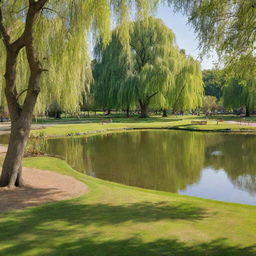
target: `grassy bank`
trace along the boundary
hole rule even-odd
[[[256,131],[256,127],[247,126],[247,125],[234,124],[222,122],[218,122],[218,119],[207,119],[207,125],[200,125],[192,124],[192,120],[205,120],[204,116],[201,118],[194,116],[173,116],[168,118],[156,117],[152,117],[144,119],[138,118],[113,118],[111,123],[107,121],[111,120],[109,118],[95,119],[90,119],[79,122],[83,123],[73,123],[65,124],[61,123],[48,126],[44,129],[35,130],[32,132],[35,136],[41,134],[47,136],[61,136],[85,134],[94,131],[100,132],[104,132],[110,129],[118,130],[118,129],[141,128],[141,129],[150,128],[159,128],[180,129],[187,130],[210,131],[234,131],[232,132],[241,131]]]
[[[24,161],[25,166],[53,170],[63,174],[71,175],[83,182],[89,187],[90,192],[77,199],[59,202],[25,210],[0,214],[0,255],[11,256],[15,255],[34,256],[42,255],[53,256],[59,255],[64,256],[78,255],[103,256],[115,255],[130,256],[158,256],[162,255],[169,256],[256,256],[255,238],[256,228],[256,207],[224,203],[213,201],[129,187],[100,180],[86,176],[75,171],[63,161],[58,159],[44,157],[42,158],[29,158]]]

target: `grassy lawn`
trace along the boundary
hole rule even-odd
[[[256,132],[256,127],[252,127],[238,124],[233,124],[222,122],[217,123],[217,119],[207,119],[207,125],[197,125],[191,124],[191,120],[204,120],[206,117],[188,116],[174,116],[166,118],[158,117],[154,116],[149,118],[144,119],[138,118],[113,118],[111,123],[106,123],[107,118],[95,119],[88,119],[82,123],[72,123],[66,124],[60,123],[56,123],[45,128],[46,129],[34,130],[32,133],[35,135],[43,134],[46,136],[57,136],[76,135],[80,133],[88,133],[92,131],[105,132],[109,129],[114,129],[141,128],[168,128],[196,130],[204,131],[205,130],[214,131],[223,130],[240,131],[255,130]]]
[[[224,203],[184,196],[140,189],[112,183],[86,176],[73,170],[64,161],[53,158],[41,157],[43,158],[29,158],[24,161],[25,166],[53,170],[63,174],[71,175],[83,182],[89,187],[90,192],[79,198],[13,212],[0,214],[0,255],[9,256],[17,255],[32,256],[81,256],[85,255],[92,256],[143,256],[256,256],[256,250],[255,234],[256,230],[256,207]]]

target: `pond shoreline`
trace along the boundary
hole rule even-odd
[[[41,137],[45,138],[56,138],[69,137],[90,136],[98,135],[108,133],[136,131],[151,130],[169,130],[184,131],[195,132],[216,133],[229,133],[244,134],[248,133],[252,135],[256,135],[256,130],[245,130],[219,129],[195,129],[191,128],[171,127],[168,126],[164,127],[144,127],[124,128],[109,128],[98,130],[90,130],[85,132],[69,133],[65,135],[64,134],[60,135],[45,135]],[[41,136],[34,136],[36,137],[40,137]]]

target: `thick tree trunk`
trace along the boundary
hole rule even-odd
[[[25,120],[12,123],[12,126],[10,138],[7,153],[3,165],[2,174],[0,180],[0,186],[7,186],[11,187],[16,186],[23,186],[22,175],[22,160],[27,142],[30,129],[30,125]]]
[[[163,109],[163,113],[162,117],[168,117],[167,110],[165,109]]]
[[[105,112],[105,114],[106,116],[111,114],[111,109],[107,109]]]
[[[57,110],[55,114],[55,118],[57,119],[61,119],[61,111]]]
[[[246,107],[246,117],[250,117],[250,112],[249,107]]]
[[[126,112],[126,117],[129,118],[130,116],[130,109],[129,105],[127,105]]]
[[[140,107],[141,107],[141,111],[140,116],[141,118],[145,118],[149,117],[148,110],[148,104],[141,104]]]
[[[33,111],[34,110],[38,95],[40,91],[40,77],[43,70],[34,50],[33,41],[33,26],[40,12],[48,0],[39,0],[37,1],[29,1],[29,6],[25,22],[25,26],[23,34],[18,39],[12,43],[10,41],[10,37],[8,34],[8,30],[5,29],[3,22],[2,14],[0,5],[0,33],[4,39],[4,43],[6,47],[6,61],[5,80],[6,84],[5,89],[5,94],[8,106],[9,113],[11,121],[11,134],[7,153],[4,162],[0,180],[0,186],[18,186],[22,185],[22,160],[24,153],[31,126]],[[22,92],[18,93],[16,85],[16,70],[18,54],[22,48],[25,48],[30,71],[29,83],[27,89],[23,90]],[[19,97],[25,92],[27,93],[23,104],[22,106],[19,102]]]

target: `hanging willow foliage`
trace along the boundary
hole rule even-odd
[[[5,73],[5,82],[0,81],[2,88],[5,84],[5,96],[12,125],[8,149],[3,165],[0,181],[0,186],[19,186],[23,185],[22,176],[22,160],[31,127],[34,112],[42,113],[50,104],[60,106],[64,111],[77,112],[92,77],[91,72],[91,65],[88,50],[87,38],[89,32],[93,29],[95,37],[100,36],[105,47],[110,38],[110,22],[112,13],[120,23],[124,23],[130,16],[128,10],[133,9],[137,17],[146,16],[152,4],[158,0],[86,0],[68,0],[64,1],[54,0],[0,0],[0,48],[1,56],[0,77]],[[129,34],[129,29],[126,25],[120,34],[123,48],[128,50]]]
[[[255,53],[255,49],[256,35],[255,31],[256,17],[256,0],[167,0],[168,3],[174,5],[174,9],[178,11],[182,10],[188,17],[195,30],[198,34],[200,45],[206,51],[214,47],[219,53],[232,56],[233,58],[254,53]]]
[[[245,107],[249,110],[252,110],[256,108],[256,57],[251,54],[247,56],[241,56],[235,61],[226,66],[225,70],[226,78],[226,83],[224,89],[224,106],[233,109],[238,108]],[[244,68],[247,67],[247,69]]]
[[[147,111],[148,106],[156,108],[171,108],[176,107],[184,110],[196,108],[202,104],[203,88],[202,76],[199,63],[191,57],[187,57],[184,53],[179,51],[175,41],[175,36],[171,30],[163,24],[161,20],[150,17],[136,22],[130,23],[130,42],[129,53],[123,50],[122,44],[117,36],[119,31],[122,30],[122,25],[113,31],[111,41],[105,49],[100,41],[95,48],[96,65],[94,67],[94,80],[95,78],[94,93],[96,102],[100,107],[107,108],[117,107],[122,108],[140,106],[141,110]]]
[[[251,90],[251,84],[250,86],[251,81],[247,81],[241,80],[234,78],[230,78],[227,82],[224,88],[224,95],[223,93],[224,101],[224,107],[228,108],[229,109],[237,109],[245,107],[247,111],[252,110],[256,107],[255,97],[256,95],[256,91]]]
[[[199,62],[195,60],[190,56],[186,56],[182,50],[180,53],[180,60],[179,64],[180,64],[179,72],[177,73],[175,83],[176,85],[172,93],[169,97],[170,101],[170,105],[174,111],[179,110],[190,110],[195,109],[202,106],[204,93],[203,83],[202,78],[202,74]]]
[[[106,46],[110,38],[111,16],[115,22],[123,25],[123,29],[118,34],[124,48],[129,40],[129,26],[125,25],[132,15],[139,17],[146,17],[156,5],[159,0],[96,0],[69,0],[65,1],[49,0],[42,10],[36,22],[34,29],[34,45],[38,58],[42,62],[42,66],[49,71],[44,73],[41,79],[41,92],[38,99],[35,113],[44,113],[51,103],[57,103],[63,111],[73,112],[78,111],[84,94],[88,91],[88,87],[91,83],[92,78],[88,42],[88,36],[91,31],[95,37],[101,36],[103,45]],[[3,22],[8,31],[12,42],[16,40],[21,34],[24,28],[24,23],[28,9],[29,1],[19,0],[2,0],[0,4],[4,18]],[[25,97],[29,76],[29,70],[25,50],[21,50],[18,59],[16,82],[18,93],[24,92],[18,97],[21,105]],[[1,39],[0,44],[0,86],[4,89],[4,77],[6,54],[4,46]],[[0,105],[6,105],[2,88],[1,90]]]

